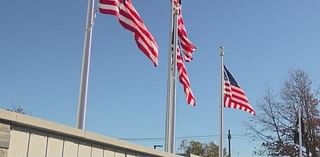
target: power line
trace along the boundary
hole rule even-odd
[[[161,141],[165,139],[162,137],[130,137],[128,138],[117,138],[121,140],[134,141]],[[179,136],[175,138],[177,139],[215,139],[219,136],[215,134],[211,134],[213,135],[203,135],[187,136]],[[253,136],[246,135],[240,134],[232,134],[233,138],[238,139],[249,139],[256,138]],[[226,136],[225,138],[227,138]]]

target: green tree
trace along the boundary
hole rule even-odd
[[[203,143],[202,143],[198,141],[193,141],[183,140],[180,146],[184,152],[184,154],[188,155],[192,154],[197,155],[204,157],[218,157],[219,155],[219,146],[215,144],[213,143],[215,142]],[[226,155],[226,151],[224,148],[224,156]]]
[[[262,141],[260,150],[256,151],[257,155],[267,154],[270,155],[280,155],[297,156],[298,152],[298,145],[295,140],[296,136],[297,128],[298,111],[302,110],[302,119],[304,123],[305,132],[303,134],[304,155],[307,156],[317,157],[316,153],[320,148],[320,127],[318,122],[319,120],[319,91],[312,89],[312,82],[308,75],[303,71],[298,70],[290,73],[289,79],[285,82],[279,95],[277,95],[269,88],[262,100],[257,105],[260,112],[248,122],[248,129]]]

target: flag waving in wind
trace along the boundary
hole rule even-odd
[[[187,103],[193,106],[195,106],[195,98],[191,89],[190,83],[185,64],[184,65],[185,60],[187,63],[193,59],[192,54],[192,53],[196,48],[188,38],[181,11],[181,0],[174,0],[174,3],[178,10],[178,24],[174,27],[178,27],[178,41],[177,58],[177,65],[179,77],[179,80],[182,85],[183,86],[186,97]]]
[[[113,15],[117,17],[121,25],[128,30],[132,31],[134,34],[134,38],[139,48],[153,63],[156,67],[158,64],[158,46],[155,39],[145,26],[143,21],[142,19],[134,7],[131,1],[132,0],[100,0],[99,7],[100,12],[104,14],[108,14]]]
[[[179,80],[182,85],[183,86],[186,97],[187,103],[193,106],[195,106],[195,98],[192,91],[190,84],[190,82],[186,69],[182,56],[180,51],[178,49],[177,60],[177,65],[179,76]]]
[[[183,18],[182,13],[181,4],[181,0],[174,0],[175,3],[178,8],[178,30],[179,44],[182,48],[183,49],[182,53],[183,53],[184,60],[188,62],[192,60],[193,59],[192,54],[196,49],[195,45],[189,40],[186,29],[185,27]]]
[[[250,113],[254,115],[256,114],[252,107],[249,103],[247,96],[246,97],[245,93],[238,84],[232,75],[228,70],[224,64],[224,105],[225,107],[239,109]]]

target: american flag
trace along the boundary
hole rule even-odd
[[[232,75],[228,70],[224,64],[224,106],[230,108],[239,109],[250,113],[253,115],[255,115],[256,114],[252,107],[249,103],[247,96],[246,96],[244,91],[241,88]]]
[[[183,18],[182,13],[181,4],[181,0],[175,0],[174,2],[178,9],[178,30],[179,42],[183,50],[183,54],[184,60],[188,62],[192,60],[193,59],[192,54],[196,49],[195,45],[189,40],[186,29],[185,27]]]
[[[174,3],[178,10],[178,38],[178,46],[182,49],[178,48],[177,51],[177,65],[179,77],[179,80],[182,85],[183,86],[186,97],[187,103],[193,106],[195,106],[195,98],[192,91],[190,84],[190,82],[184,62],[188,62],[192,60],[192,53],[196,48],[188,38],[181,11],[181,0],[174,0]]]
[[[179,80],[182,85],[183,86],[186,97],[186,99],[187,103],[193,106],[195,106],[195,98],[192,91],[190,84],[190,82],[186,69],[182,56],[181,52],[178,49],[177,58],[177,69],[178,67]]]
[[[99,7],[100,12],[104,14],[108,14],[113,15],[117,17],[121,25],[128,30],[132,31],[134,34],[134,38],[138,47],[153,63],[156,67],[158,64],[158,45],[156,41],[150,32],[149,32],[142,19],[136,10],[131,2],[131,0],[100,0]]]

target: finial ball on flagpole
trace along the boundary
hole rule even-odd
[[[222,46],[219,47],[220,52],[220,56],[224,56],[224,47]]]

